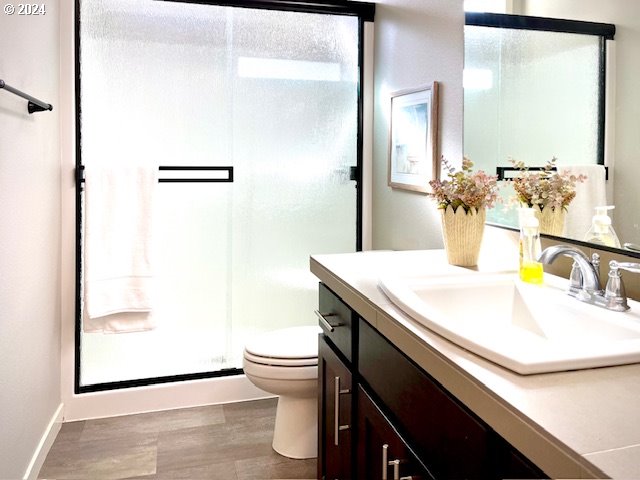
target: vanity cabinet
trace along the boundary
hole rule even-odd
[[[425,371],[414,363],[324,285],[320,284],[320,313],[324,318],[319,343],[319,439],[318,478],[327,480],[362,479],[432,479],[465,478],[493,479],[504,478],[542,478],[546,475],[461,403]]]

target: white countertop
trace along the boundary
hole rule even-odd
[[[553,478],[640,478],[640,364],[566,372],[521,376],[471,353],[432,332],[399,310],[377,286],[381,274],[414,275],[438,274],[461,268],[448,265],[444,250],[394,252],[378,251],[312,256],[311,271],[372,325],[495,430]],[[481,262],[476,270],[487,272],[511,271],[514,263]]]

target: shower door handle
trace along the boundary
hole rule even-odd
[[[339,417],[340,407],[340,395],[350,393],[350,389],[340,389],[340,377],[336,376],[334,379],[334,445],[339,447],[339,432],[342,431],[347,430],[351,427],[348,425],[340,425]]]

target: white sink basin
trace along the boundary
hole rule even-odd
[[[427,277],[382,277],[379,285],[393,303],[421,324],[466,349],[521,374],[528,374],[599,367],[640,362],[640,303],[629,300],[631,310],[623,313],[611,311],[581,302],[566,294],[567,280],[545,274],[545,286],[530,285],[519,281],[516,274],[476,274]]]

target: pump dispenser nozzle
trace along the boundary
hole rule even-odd
[[[608,215],[608,211],[614,209],[614,206],[599,206],[594,208],[596,212],[592,219],[592,226],[584,237],[584,241],[606,246],[620,248],[620,242],[613,228],[611,219]]]

